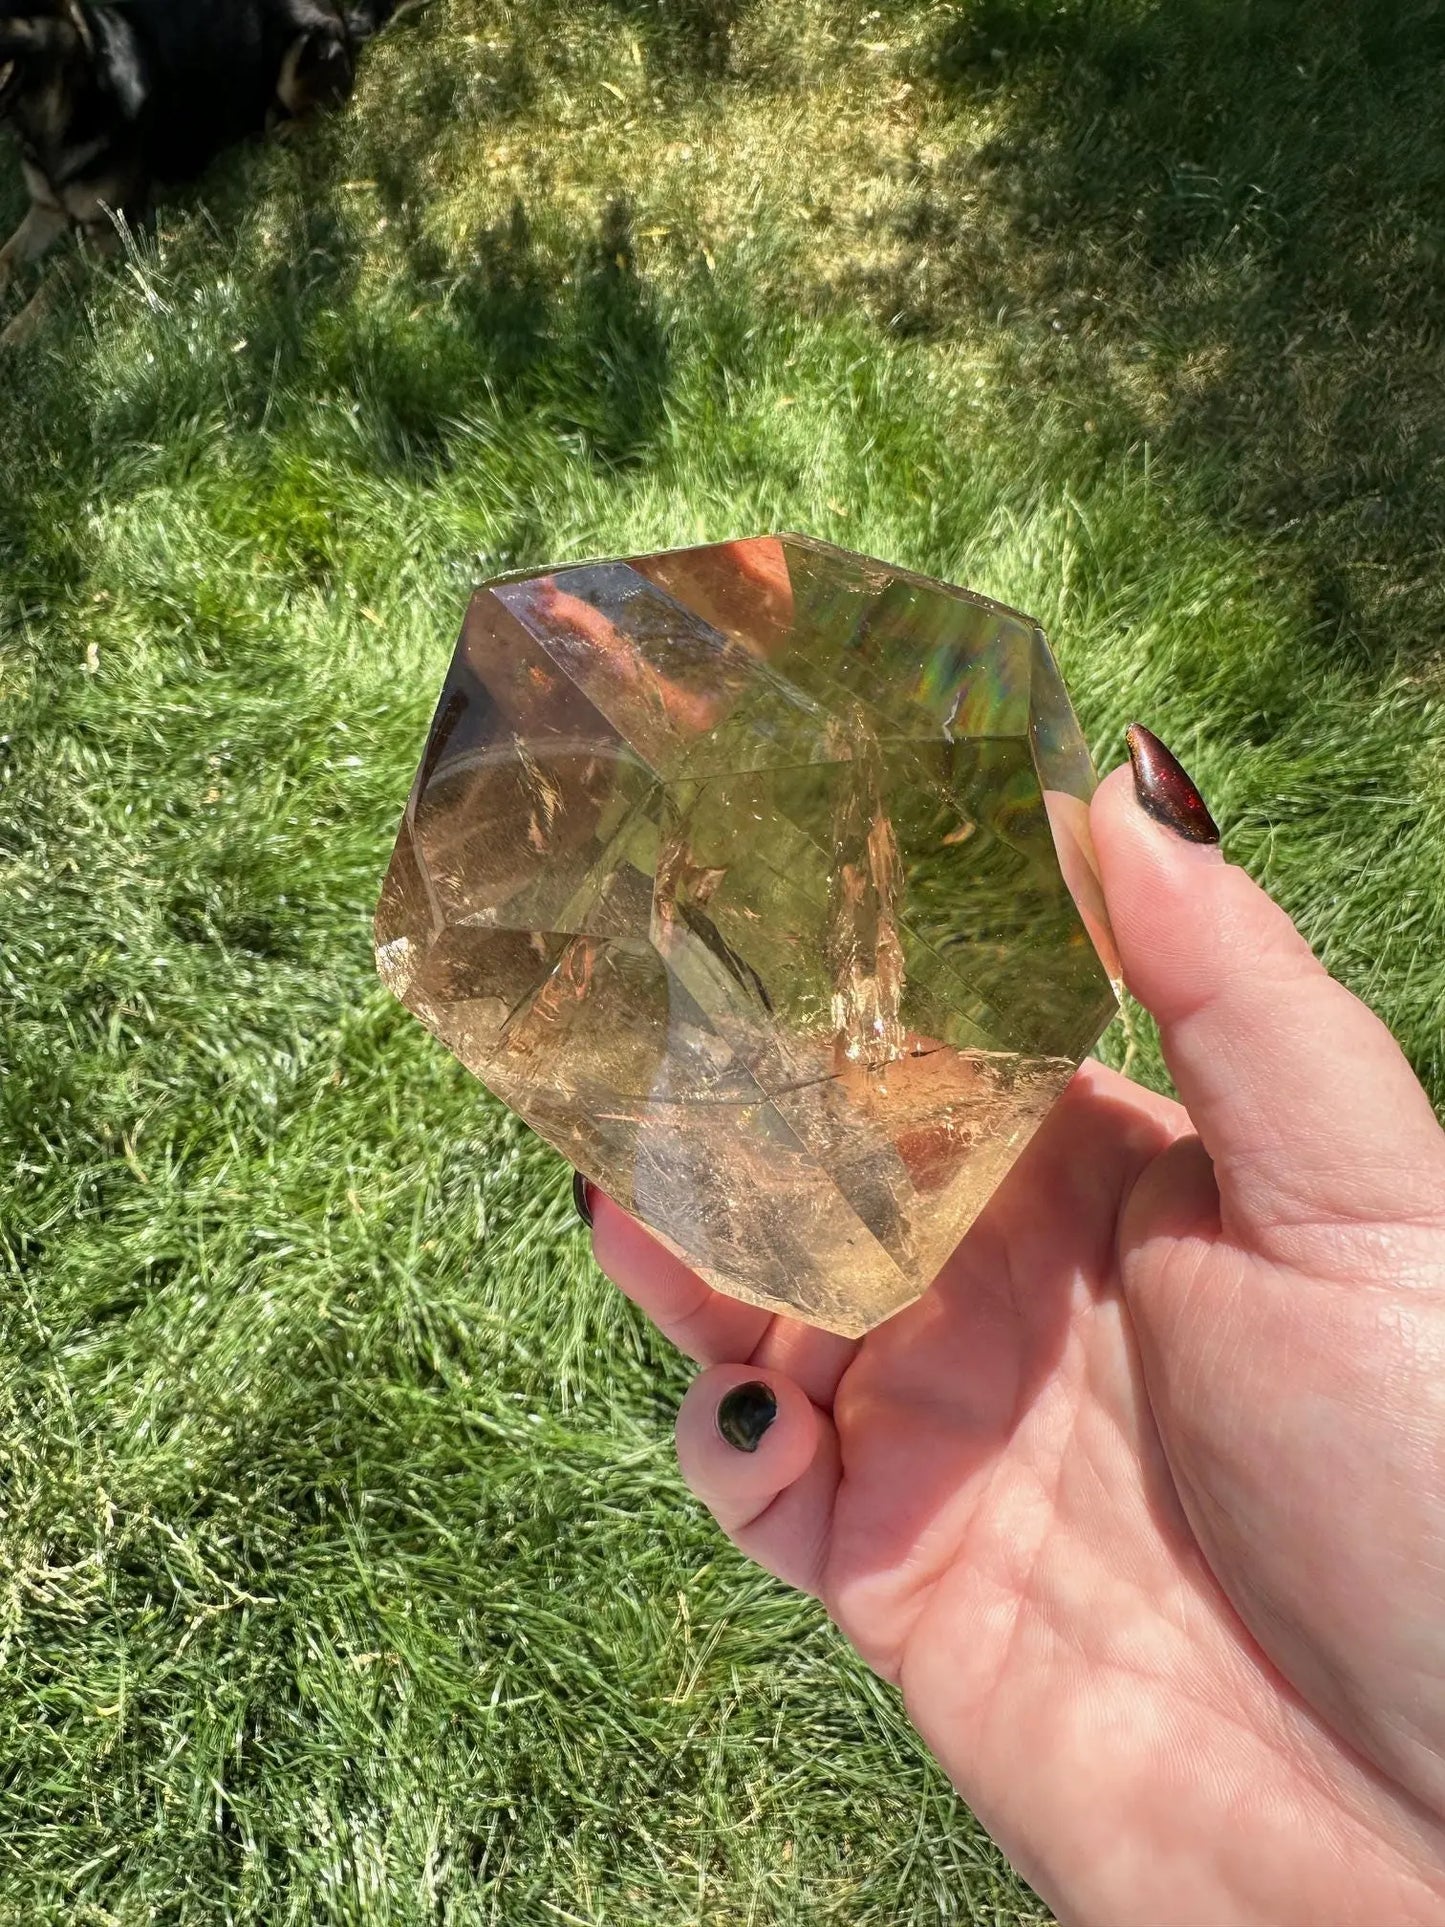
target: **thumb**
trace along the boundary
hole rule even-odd
[[[1285,912],[1219,850],[1217,831],[1185,774],[1163,745],[1136,725],[1129,733],[1134,772],[1120,767],[1100,785],[1090,812],[1103,886],[1127,987],[1156,1018],[1169,1070],[1215,1172],[1222,1228],[1234,1240],[1278,1261],[1326,1267],[1329,1254],[1338,1262],[1340,1226],[1445,1221],[1445,1141],[1428,1099],[1386,1026],[1323,969]]]

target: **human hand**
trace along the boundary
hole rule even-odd
[[[1385,1026],[1322,970],[1283,912],[1210,842],[1189,841],[1147,811],[1183,774],[1139,735],[1140,790],[1121,769],[1102,783],[1091,812],[1104,889],[1129,988],[1156,1017],[1183,1108],[1087,1063],[926,1297],[855,1343],[716,1295],[607,1198],[591,1194],[599,1264],[703,1370],[683,1401],[676,1432],[683,1475],[741,1549],[788,1583],[815,1593],[867,1662],[899,1688],[920,1733],[1004,1850],[1067,1921],[1114,1927],[1445,1921],[1445,1133]]]

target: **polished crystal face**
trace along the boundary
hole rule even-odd
[[[1030,620],[978,596],[799,536],[786,535],[558,568],[481,587],[472,600],[411,793],[376,916],[377,963],[384,981],[495,1094],[717,1289],[850,1335],[865,1331],[924,1292],[1115,1011],[1112,952],[1086,826],[1093,765],[1042,633]]]

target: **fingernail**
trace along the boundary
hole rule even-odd
[[[590,1183],[580,1170],[573,1173],[572,1198],[575,1211],[584,1225],[590,1229],[593,1225],[593,1215]]]
[[[748,1381],[731,1389],[719,1402],[716,1418],[718,1431],[724,1440],[739,1451],[754,1453],[777,1414],[777,1401],[770,1387],[762,1381]]]
[[[1222,835],[1193,782],[1178,760],[1150,730],[1135,722],[1126,730],[1126,741],[1132,765],[1137,799],[1146,812],[1185,840],[1202,844],[1218,844]]]

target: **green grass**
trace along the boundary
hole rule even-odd
[[[1437,1098],[1445,1096],[1445,399],[1441,389],[1445,7],[1342,0],[982,0],[959,6],[440,0],[377,43],[353,108],[299,140],[233,155],[0,374],[0,1050],[0,1440],[0,1923],[169,1923],[1008,1923],[1044,1918],[817,1610],[749,1570],[717,1537],[675,1477],[669,1422],[687,1375],[594,1274],[566,1206],[567,1173],[381,994],[369,964],[368,915],[469,582],[495,569],[791,525],[972,584],[1046,621],[1102,764],[1136,713],[1185,754],[1227,830],[1227,845],[1285,900],[1331,965],[1390,1020]],[[1160,1081],[1149,1025],[1136,1016],[1106,1047]]]

